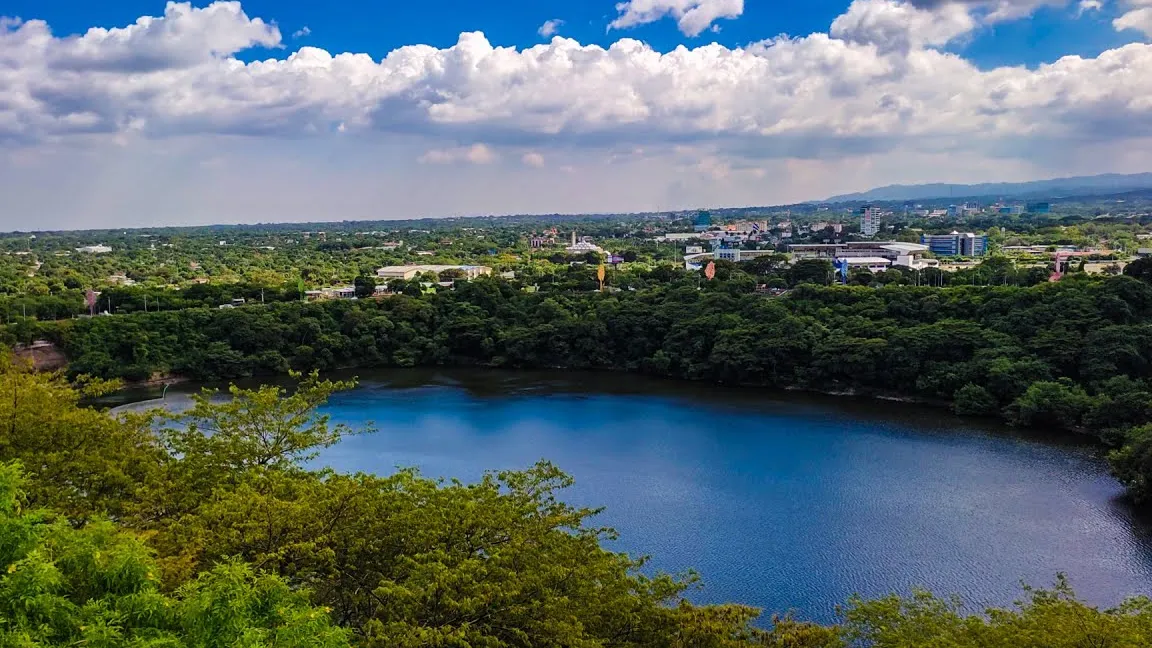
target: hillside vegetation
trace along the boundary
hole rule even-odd
[[[912,287],[832,287],[802,284],[780,299],[747,293],[739,279],[719,278],[700,289],[691,281],[619,293],[527,294],[497,280],[478,280],[441,294],[352,301],[292,302],[225,310],[197,309],[49,323],[43,332],[57,340],[71,360],[71,374],[135,380],[166,372],[203,380],[342,367],[473,365],[515,368],[563,368],[632,371],[675,378],[757,386],[887,394],[948,403],[961,415],[1001,417],[1009,423],[1054,433],[1083,432],[1113,447],[1113,470],[1138,503],[1148,504],[1152,493],[1152,383],[1152,285],[1128,275],[1099,279],[1078,275],[1059,283],[1028,286]]]
[[[1137,597],[1110,611],[1080,603],[1061,579],[1052,591],[1029,591],[1019,608],[972,616],[951,601],[922,592],[907,598],[847,601],[838,626],[826,627],[778,617],[755,624],[760,611],[739,605],[695,606],[683,599],[693,575],[644,575],[643,560],[605,550],[600,541],[614,533],[593,524],[595,510],[570,507],[562,499],[571,478],[546,462],[522,471],[491,473],[476,484],[432,481],[410,470],[388,475],[346,475],[303,468],[316,451],[350,434],[372,433],[331,424],[315,410],[333,391],[353,386],[306,376],[291,393],[272,387],[233,391],[223,401],[205,393],[184,414],[148,413],[115,418],[78,405],[78,400],[115,386],[92,380],[79,393],[59,375],[36,373],[5,362],[0,370],[0,564],[0,646],[337,647],[341,646],[534,648],[545,647],[600,648],[900,648],[931,645],[966,647],[1146,646],[1152,638],[1152,601]]]

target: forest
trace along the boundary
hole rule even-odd
[[[644,559],[605,550],[600,541],[615,534],[595,524],[596,511],[563,503],[571,478],[547,462],[519,471],[493,472],[474,484],[429,479],[409,469],[385,475],[347,474],[305,468],[318,451],[350,435],[389,433],[334,424],[316,411],[332,393],[354,385],[298,374],[296,387],[231,388],[228,394],[203,393],[182,413],[155,411],[114,416],[81,404],[119,385],[90,377],[76,381],[0,359],[0,578],[0,647],[342,648],[354,646],[416,648],[904,648],[934,645],[958,648],[1145,647],[1152,641],[1152,599],[1134,597],[1109,610],[1081,602],[1061,575],[1050,589],[1026,589],[1016,607],[973,614],[952,598],[925,593],[846,601],[835,625],[823,626],[734,604],[699,606],[688,601],[696,576],[650,573]]]
[[[171,375],[210,382],[262,374],[358,367],[469,366],[627,371],[712,383],[906,397],[949,406],[961,415],[994,417],[1048,434],[1082,433],[1110,447],[1113,471],[1140,505],[1152,503],[1152,284],[1133,275],[1098,278],[1072,274],[1062,282],[1026,286],[827,286],[801,282],[780,298],[746,292],[745,279],[724,269],[712,283],[693,276],[627,291],[526,293],[501,280],[486,279],[460,284],[447,293],[311,303],[285,302],[223,310],[199,308],[47,323],[34,333],[56,341],[70,360],[70,374],[136,381]],[[805,272],[827,273],[828,267],[812,264]],[[1129,266],[1137,276],[1145,263]]]

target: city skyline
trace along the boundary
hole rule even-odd
[[[894,183],[1008,181],[1101,172],[1137,172],[1152,169],[1147,125],[1152,122],[1152,0],[816,1],[798,9],[750,0],[638,0],[630,2],[511,2],[497,11],[479,11],[449,0],[366,15],[296,3],[236,2],[193,5],[122,0],[97,7],[67,1],[6,2],[0,29],[0,230],[287,221],[360,220],[490,214],[666,211],[713,205],[781,205]]]

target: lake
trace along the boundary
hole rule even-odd
[[[696,569],[704,586],[689,597],[698,602],[738,602],[818,621],[833,621],[835,606],[855,593],[872,597],[919,586],[960,597],[976,611],[988,605],[1008,605],[1021,596],[1020,583],[1049,586],[1058,572],[1066,573],[1080,596],[1098,605],[1115,605],[1127,594],[1152,594],[1152,525],[1132,514],[1097,450],[1072,443],[1052,444],[914,405],[707,386],[619,375],[408,370],[362,373],[360,388],[334,397],[325,410],[334,420],[355,426],[373,420],[380,432],[350,439],[324,452],[319,461],[339,470],[386,473],[399,466],[416,466],[426,475],[476,480],[485,470],[526,468],[541,458],[554,462],[577,479],[565,499],[574,504],[607,507],[594,522],[616,528],[621,536],[610,549],[652,556],[651,568],[673,572]],[[167,399],[182,398],[175,387]]]

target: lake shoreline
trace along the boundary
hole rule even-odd
[[[375,381],[381,376],[389,376],[385,382],[390,383],[399,375],[411,376],[472,373],[501,376],[513,382],[541,379],[545,382],[569,381],[589,388],[610,379],[612,389],[627,388],[633,383],[662,386],[671,392],[687,395],[700,389],[707,390],[709,398],[729,396],[788,402],[796,398],[835,410],[865,408],[895,403],[900,405],[899,412],[931,412],[959,424],[994,430],[996,434],[1035,440],[1058,446],[1078,446],[1100,451],[1110,447],[1098,437],[1086,432],[1057,432],[1009,426],[997,417],[957,416],[946,401],[898,395],[877,390],[830,389],[826,390],[798,386],[777,387],[748,383],[736,384],[696,379],[662,376],[620,369],[568,369],[564,368],[532,369],[467,365],[439,365],[408,367],[344,367],[321,372],[322,376],[340,380],[357,379],[362,384]],[[231,383],[250,388],[268,384],[277,384],[290,388],[294,381],[286,373],[263,373],[237,379],[214,381],[198,381],[173,374],[165,379],[127,383],[117,392],[93,401],[93,405],[107,409],[159,399],[165,388],[172,387],[179,391],[207,389],[225,391]]]
[[[577,485],[561,499],[577,506],[607,507],[598,521],[621,532],[610,548],[634,555],[653,555],[653,570],[699,569],[708,588],[691,596],[700,603],[737,600],[768,609],[795,609],[811,620],[829,621],[833,606],[856,591],[868,597],[920,586],[961,595],[972,606],[1008,605],[1019,596],[1019,581],[1043,587],[1063,570],[1089,602],[1107,607],[1130,593],[1152,593],[1152,526],[1117,498],[1122,491],[1095,449],[1080,442],[1059,443],[993,424],[980,424],[922,405],[865,398],[734,387],[603,372],[544,372],[438,368],[359,372],[360,387],[336,395],[323,411],[333,422],[356,426],[374,420],[381,433],[349,438],[321,454],[316,464],[344,473],[388,471],[411,466],[430,476],[475,481],[487,470],[521,470],[544,457],[573,476]]]

